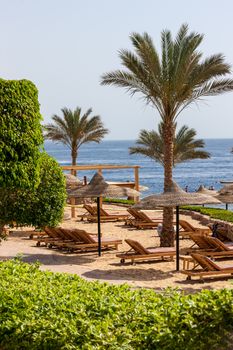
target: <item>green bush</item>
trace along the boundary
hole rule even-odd
[[[75,275],[46,272],[39,271],[37,264],[31,265],[15,260],[0,263],[0,348],[4,350],[79,349],[146,350],[185,350],[226,349],[224,342],[233,328],[233,291],[224,289],[216,291],[206,290],[194,295],[184,295],[176,291],[167,290],[164,294],[157,294],[152,290],[131,290],[126,285],[118,286],[96,282],[88,282]]]
[[[37,162],[39,157],[39,146],[43,143],[42,128],[40,124],[41,118],[38,99],[38,90],[32,82],[25,80],[16,81],[14,80],[6,80],[0,79],[0,132],[1,136],[0,145],[0,187],[13,187],[17,188],[28,187],[34,187],[38,182],[39,171]]]
[[[183,206],[182,208],[186,210],[195,211],[201,213],[201,214],[210,216],[212,218],[229,222],[233,222],[233,212],[224,209],[218,208],[211,208],[195,206]]]
[[[56,160],[45,153],[42,153],[38,161],[39,167],[39,184],[37,188],[33,189],[23,189],[11,191],[9,189],[0,192],[0,208],[1,214],[0,221],[4,224],[9,224],[13,222],[20,226],[23,225],[29,225],[42,227],[47,226],[55,226],[61,222],[63,215],[66,197],[65,180],[64,176],[60,167]]]

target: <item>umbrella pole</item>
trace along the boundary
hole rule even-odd
[[[228,210],[228,203],[226,203],[226,210]]]
[[[101,231],[100,220],[101,222],[100,215],[100,197],[97,197],[97,213],[98,229],[98,255],[101,256]]]
[[[176,271],[179,271],[179,206],[176,206]]]

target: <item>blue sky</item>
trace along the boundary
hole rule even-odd
[[[211,54],[222,52],[225,56],[227,62],[233,65],[233,23],[232,19],[233,5],[232,0],[196,0],[190,1],[178,0],[174,1],[138,0],[7,0],[0,0],[1,10],[0,30],[1,34],[0,44],[1,48],[0,63],[1,77],[5,79],[20,79],[24,78],[32,80],[38,88],[41,107],[41,112],[46,123],[50,121],[53,114],[60,114],[60,109],[65,106],[72,109],[79,105],[84,111],[92,106],[94,114],[101,115],[105,125],[110,131],[107,139],[135,139],[142,128],[151,129],[156,128],[160,117],[151,107],[145,106],[138,97],[131,98],[122,89],[114,87],[104,87],[100,85],[100,76],[104,73],[121,67],[117,51],[122,48],[131,49],[129,34],[133,32],[148,32],[152,37],[156,46],[160,49],[160,32],[167,27],[175,34],[182,23],[188,23],[190,30],[206,34],[201,48],[205,57]],[[183,112],[179,119],[179,125],[185,124],[196,129],[200,138],[233,138],[233,93],[229,93],[222,96],[210,98],[196,107],[194,106]]]

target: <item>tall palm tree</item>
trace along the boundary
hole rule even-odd
[[[80,146],[86,143],[91,142],[95,142],[99,143],[108,132],[108,130],[104,127],[102,122],[99,116],[89,116],[92,112],[91,108],[87,110],[88,111],[81,116],[81,108],[77,107],[73,112],[71,109],[65,108],[61,109],[63,116],[62,118],[57,115],[53,115],[52,118],[55,124],[49,124],[45,125],[45,138],[56,142],[60,142],[64,144],[70,148],[71,152],[72,161],[72,165],[76,165],[77,161],[78,153]]]
[[[200,139],[195,140],[196,134],[196,130],[188,128],[188,126],[184,125],[180,129],[174,136],[173,145],[173,166],[179,163],[199,158],[200,159],[205,159],[210,158],[210,153],[203,150],[201,150],[205,145],[204,141]],[[160,122],[158,128],[158,132],[154,131],[141,130],[135,146],[129,148],[129,154],[141,154],[148,157],[153,159],[158,162],[164,167],[164,155],[163,150],[164,150],[163,127],[163,123]]]
[[[233,80],[229,78],[224,78],[230,71],[230,65],[226,63],[222,54],[213,55],[203,60],[199,47],[203,39],[203,35],[193,32],[188,34],[188,26],[184,24],[179,30],[175,39],[173,39],[170,30],[165,30],[161,32],[161,57],[158,53],[150,36],[146,33],[142,34],[134,33],[130,36],[135,53],[128,50],[120,50],[119,55],[122,63],[126,70],[118,70],[103,74],[101,82],[102,85],[113,85],[124,88],[132,95],[139,92],[144,98],[146,103],[152,105],[158,112],[164,124],[163,132],[164,144],[164,191],[170,190],[172,183],[174,124],[177,118],[182,111],[193,103],[196,103],[206,96],[213,96],[233,90]],[[163,214],[163,233],[161,241],[161,245],[168,246],[174,245],[173,224],[172,226],[173,214],[172,209],[165,208]]]

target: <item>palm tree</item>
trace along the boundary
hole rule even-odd
[[[56,142],[60,142],[64,144],[70,148],[71,152],[72,161],[72,165],[76,165],[77,161],[78,153],[80,146],[86,143],[91,142],[95,142],[99,143],[102,139],[109,131],[104,127],[99,115],[97,116],[90,117],[92,110],[91,108],[87,110],[88,111],[81,116],[81,108],[77,107],[73,112],[71,109],[65,108],[61,109],[64,117],[60,117],[57,115],[53,115],[52,118],[55,124],[49,124],[45,125],[45,138]]]
[[[205,159],[210,158],[210,153],[205,151],[201,150],[205,145],[204,141],[200,139],[194,139],[196,135],[196,131],[193,129],[191,129],[184,125],[174,136],[173,145],[173,166],[179,163],[199,158],[200,159]],[[129,154],[141,154],[150,158],[158,162],[164,167],[164,156],[163,152],[164,148],[163,129],[163,123],[160,122],[158,128],[158,132],[154,131],[141,130],[139,136],[139,137],[136,141],[136,146],[129,148]]]
[[[157,110],[164,125],[163,131],[164,145],[164,190],[166,191],[170,189],[172,185],[172,178],[173,158],[174,149],[173,145],[174,135],[174,123],[181,112],[190,105],[199,101],[204,97],[217,95],[233,90],[233,80],[229,78],[224,78],[230,71],[230,65],[226,63],[222,54],[213,55],[203,60],[199,48],[204,36],[193,32],[188,34],[188,25],[182,25],[174,41],[169,30],[162,31],[161,36],[161,47],[162,51],[160,57],[150,36],[146,33],[142,34],[134,33],[130,36],[135,52],[127,50],[120,50],[119,55],[122,63],[126,70],[118,70],[103,74],[101,82],[102,85],[113,85],[125,88],[132,96],[136,93],[141,94],[144,98],[146,103],[151,105]],[[174,238],[172,221],[173,219],[173,209],[165,208],[163,214],[163,233],[161,241],[161,245],[168,246],[174,245]]]

